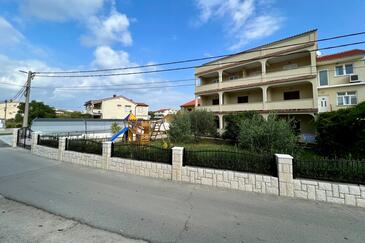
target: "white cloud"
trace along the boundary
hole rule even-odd
[[[129,28],[130,22],[128,18],[125,14],[122,14],[115,10],[113,10],[110,15],[110,16],[106,18],[102,18],[94,16],[90,17],[86,24],[88,29],[90,33],[81,37],[81,42],[88,46],[109,45],[113,43],[121,43],[127,46],[132,45],[132,38]]]
[[[6,19],[1,16],[0,17],[0,37],[1,35],[0,41],[0,45],[12,46],[20,43],[24,38],[24,37],[19,31],[14,28],[12,24],[7,21]]]
[[[102,9],[105,0],[24,0],[20,2],[20,9],[23,14],[28,16],[35,17],[46,20],[60,22],[66,21],[72,19],[83,19],[95,14]]]
[[[272,11],[272,1],[264,0],[196,0],[196,4],[200,12],[198,24],[202,25],[209,21],[217,18],[222,19],[225,26],[225,32],[234,40],[230,48],[231,49],[239,49],[250,41],[266,37],[272,34],[280,28],[283,18]]]

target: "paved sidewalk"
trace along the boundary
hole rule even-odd
[[[20,149],[0,148],[0,193],[7,197],[35,206],[64,217],[69,218],[134,239],[143,239],[154,242],[347,242],[365,242],[365,210],[360,208],[302,200],[245,192],[219,189],[209,187],[148,178],[78,166],[38,157]]]
[[[72,242],[79,243],[86,242],[90,243],[95,242],[106,242],[113,243],[120,242],[124,243],[131,242],[143,242],[125,238],[120,235],[97,229],[80,223],[76,221],[66,219],[29,206],[6,199],[0,196],[0,242]]]

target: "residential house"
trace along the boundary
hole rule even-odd
[[[318,112],[318,105],[323,100],[327,100],[326,108],[320,109],[320,111],[334,110],[364,101],[364,81],[365,77],[363,60],[364,54],[362,50],[356,50],[332,55],[317,57],[317,30],[313,30],[289,37],[226,57],[215,60],[199,67],[195,71],[196,81],[195,94],[201,101],[200,109],[207,109],[215,113],[218,117],[219,131],[224,131],[224,116],[228,114],[253,110],[259,112],[266,118],[272,111],[284,118],[294,118],[296,128],[305,141],[313,141],[315,132],[313,124],[315,116]]]
[[[365,64],[364,62],[365,50],[354,49],[352,50],[342,52],[329,55],[321,56],[317,58],[318,80],[318,111],[323,112],[332,111],[355,105],[365,100]]]
[[[187,111],[189,112],[193,110],[193,108],[194,110],[196,106],[200,106],[200,99],[198,98],[185,103],[180,106],[181,110]]]
[[[4,102],[0,103],[0,120],[4,120],[6,116],[6,120],[11,119],[15,119],[16,114],[18,113],[20,102],[16,101],[7,101],[9,102]],[[6,109],[6,113],[5,115],[5,111]]]
[[[155,119],[160,119],[164,118],[169,115],[172,115],[177,113],[177,110],[170,109],[164,108],[165,109],[160,109],[154,112],[153,114]]]
[[[131,113],[135,115],[139,119],[147,120],[149,116],[148,115],[148,111],[149,107],[147,104],[133,101],[133,100],[123,96],[119,96],[113,95],[112,97],[96,100],[90,100],[85,103],[86,111],[87,114],[91,114],[94,118],[109,119],[124,119],[127,115]]]

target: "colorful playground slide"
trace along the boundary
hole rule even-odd
[[[126,127],[122,129],[116,133],[111,137],[111,142],[112,142],[121,135],[122,135],[126,132],[128,131],[128,127]]]

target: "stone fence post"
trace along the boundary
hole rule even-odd
[[[38,132],[32,132],[31,135],[31,140],[32,138],[31,143],[31,151],[33,154],[35,146],[38,144],[38,140],[40,133]]]
[[[172,180],[181,181],[182,179],[182,175],[183,157],[183,152],[184,148],[182,147],[173,147],[172,150]]]
[[[285,154],[275,154],[277,163],[278,178],[279,184],[278,182],[279,190],[279,196],[283,196],[292,197],[294,196],[293,173],[293,157],[289,155]]]
[[[108,170],[110,161],[112,154],[112,143],[111,141],[107,141],[102,143],[102,155],[103,159],[102,164],[102,169]]]
[[[59,137],[58,153],[58,160],[63,161],[63,156],[66,146],[66,137]]]
[[[18,130],[18,128],[14,128],[13,130],[12,141],[12,147],[15,147],[13,148],[17,147],[18,133],[19,128]]]

